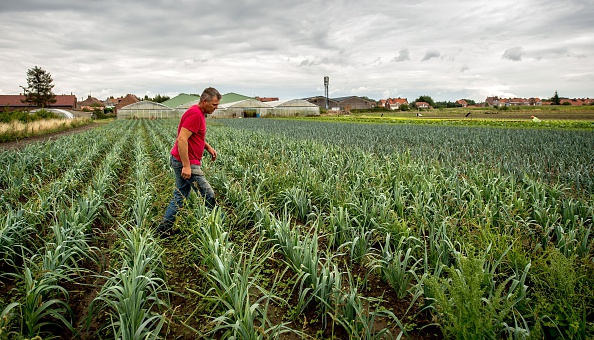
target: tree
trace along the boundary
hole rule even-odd
[[[432,98],[431,97],[427,95],[423,95],[416,99],[415,102],[424,102],[428,103],[431,107],[436,107],[436,105]]]
[[[170,97],[169,96],[157,94],[154,98],[148,97],[148,95],[146,95],[144,96],[144,100],[160,103],[161,103],[170,99]]]
[[[43,108],[56,101],[56,97],[52,91],[54,85],[52,84],[53,80],[50,73],[36,66],[35,67],[27,71],[27,87],[20,86],[24,91],[25,98],[24,103],[32,103],[39,107]]]
[[[159,103],[161,103],[170,99],[170,97],[169,96],[157,94],[154,98],[153,101]]]
[[[551,99],[551,104],[556,105],[560,105],[561,103],[560,97],[559,96],[556,90],[554,95]]]

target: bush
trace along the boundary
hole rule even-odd
[[[46,119],[54,119],[61,118],[53,113],[54,112],[44,110],[40,110],[34,113],[30,113],[26,111],[12,110],[7,106],[0,114],[0,122],[5,123],[9,123],[13,121],[19,121],[24,123]]]
[[[431,307],[440,321],[444,333],[447,337],[459,339],[493,339],[502,337],[506,335],[510,338],[520,337],[527,334],[528,330],[522,327],[524,322],[514,322],[518,316],[521,320],[515,309],[525,301],[527,287],[524,283],[530,265],[526,266],[523,271],[519,271],[516,275],[506,277],[494,274],[497,263],[474,255],[467,257],[460,257],[456,266],[445,268],[447,276],[439,277],[429,276],[424,283],[433,295],[430,299],[433,303]]]
[[[576,257],[566,257],[555,248],[550,250],[537,260],[534,267],[534,271],[531,276],[534,305],[534,313],[537,317],[535,331],[535,337],[546,338],[591,339],[594,334],[594,325],[591,320],[594,315],[594,288],[594,278],[588,276],[587,266],[593,266],[589,260],[583,261]]]

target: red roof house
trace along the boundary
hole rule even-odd
[[[418,101],[420,102],[416,102],[416,107],[420,109],[429,109],[430,107],[430,105],[426,102],[422,102]]]
[[[87,110],[92,111],[96,109],[102,110],[106,107],[105,106],[101,101],[96,98],[92,97],[89,94],[88,98],[83,101],[79,104],[81,110]]]
[[[392,110],[396,110],[400,109],[400,106],[404,104],[407,104],[408,106],[408,102],[406,98],[402,98],[398,97],[400,98],[389,98],[386,100],[385,107],[386,107]]]
[[[455,103],[458,105],[461,105],[461,107],[467,107],[468,105],[468,103],[463,99],[459,100],[458,99]]]
[[[124,98],[122,98],[116,106],[114,111],[117,115],[117,110],[125,106],[135,103],[139,101],[135,96],[131,94],[127,94]]]

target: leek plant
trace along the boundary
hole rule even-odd
[[[23,300],[12,305],[15,308],[19,307],[21,318],[21,334],[28,338],[48,334],[45,326],[64,326],[74,333],[76,333],[72,325],[72,319],[73,315],[68,303],[69,292],[64,288],[56,283],[61,277],[61,273],[55,272],[38,272],[36,275],[33,270],[26,264],[21,274],[15,273],[8,274],[23,282],[22,290]]]
[[[19,253],[23,253],[24,249],[19,248],[26,247],[25,242],[28,235],[35,230],[29,226],[26,221],[23,210],[11,210],[13,209],[7,211],[7,213],[1,221],[0,230],[0,262],[4,261],[14,265],[15,259],[19,257]]]
[[[14,302],[7,305],[0,314],[0,338],[8,338],[11,336],[17,336],[18,334],[17,332],[12,330],[11,322],[15,318],[17,310],[18,311],[16,307],[20,307],[18,302]]]
[[[367,298],[360,295],[352,277],[351,273],[347,271],[349,282],[346,291],[338,293],[338,297],[336,301],[336,307],[332,316],[338,324],[342,326],[347,332],[349,339],[379,339],[394,338],[388,328],[380,328],[380,323],[386,322],[386,319],[395,322],[401,330],[396,339],[400,339],[402,335],[406,335],[405,328],[397,317],[391,311],[380,308],[380,300]],[[371,307],[375,303],[374,309]]]
[[[130,186],[130,192],[129,197],[124,204],[127,207],[124,213],[124,218],[133,218],[136,227],[140,228],[146,225],[149,219],[151,205],[154,199],[154,188],[150,181],[149,168],[143,165],[149,157],[145,150],[145,136],[143,132],[139,138],[135,139],[134,144],[134,155]]]
[[[298,188],[292,188],[280,193],[281,200],[283,205],[288,208],[290,212],[295,214],[296,218],[306,224],[308,216],[313,210],[313,208],[311,200],[305,190]]]
[[[332,210],[327,218],[327,224],[330,231],[328,238],[328,245],[331,247],[337,248],[351,240],[353,225],[357,223],[356,219],[351,217],[347,208],[341,206],[339,207],[332,207]]]
[[[413,251],[418,248],[419,240],[412,237],[408,237],[402,236],[395,247],[391,245],[391,233],[386,234],[386,240],[384,245],[381,249],[381,253],[380,257],[373,260],[370,268],[380,270],[382,276],[395,291],[399,299],[405,298],[411,286],[413,280],[416,276],[416,271],[422,259],[416,260],[413,255]],[[417,243],[411,247],[406,246],[411,243]]]
[[[293,332],[285,323],[273,325],[268,317],[268,307],[271,300],[283,301],[278,297],[273,295],[258,284],[257,280],[262,265],[272,254],[273,250],[261,255],[255,255],[255,246],[249,254],[239,253],[234,262],[230,263],[231,267],[225,268],[221,266],[208,272],[207,277],[211,283],[211,287],[205,295],[207,299],[213,302],[216,306],[224,311],[222,315],[213,318],[214,326],[209,333],[226,338],[232,337],[244,339],[252,339],[277,338],[281,333]]]
[[[216,207],[207,218],[206,224],[197,236],[199,243],[194,245],[203,256],[204,272],[211,286],[205,294],[194,292],[213,302],[216,309],[222,309],[222,315],[213,318],[214,325],[207,335],[226,338],[261,339],[272,337],[277,338],[280,334],[293,331],[284,324],[273,325],[268,318],[268,307],[271,300],[283,300],[259,286],[257,280],[263,265],[273,254],[276,249],[273,248],[261,255],[256,254],[259,245],[254,246],[250,252],[236,251],[223,227],[220,208]]]
[[[152,236],[151,230],[134,227],[128,230],[126,226],[122,226],[118,229],[122,236],[120,247],[121,261],[121,267],[115,271],[108,272],[108,276],[103,276],[107,281],[91,305],[95,315],[103,310],[109,311],[109,324],[104,327],[112,329],[115,338],[130,339],[157,339],[166,320],[163,312],[169,309],[168,297],[169,293],[163,278],[164,273],[161,261],[162,250]]]
[[[170,307],[167,302],[159,297],[167,294],[164,281],[150,272],[146,271],[145,263],[140,263],[132,267],[125,266],[115,272],[110,272],[106,283],[93,303],[102,303],[105,309],[110,313],[109,318],[110,322],[108,326],[112,329],[114,338],[119,339],[159,339],[159,333],[166,321],[164,315],[158,313],[166,310]]]

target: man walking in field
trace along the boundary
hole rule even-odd
[[[207,207],[212,209],[215,205],[215,196],[212,188],[201,169],[201,160],[205,149],[211,156],[214,162],[217,157],[217,152],[205,141],[206,129],[206,115],[212,114],[219,104],[222,95],[215,89],[210,87],[205,89],[201,95],[199,103],[189,108],[183,115],[178,126],[177,138],[171,151],[170,163],[175,173],[175,189],[162,221],[157,228],[158,232],[166,234],[170,231],[175,221],[178,210],[183,206],[185,200],[193,189],[204,197]]]

